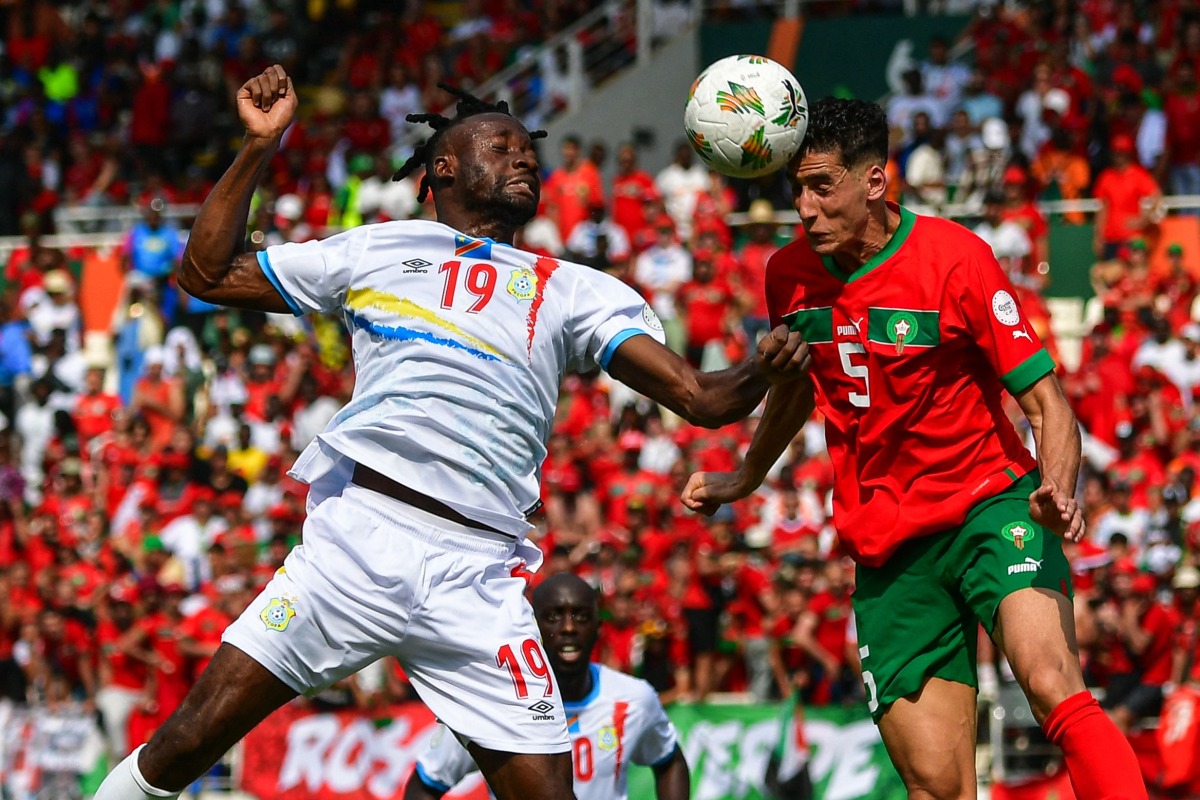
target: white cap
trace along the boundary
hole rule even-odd
[[[1200,342],[1200,325],[1193,323],[1189,323],[1182,328],[1181,333],[1182,339],[1195,342]]]
[[[144,358],[144,362],[145,366],[162,366],[165,361],[164,352],[162,346],[151,346],[145,351]]]
[[[1008,146],[1010,142],[1008,127],[1002,119],[994,117],[983,120],[981,128],[981,136],[984,146],[993,150],[999,150]]]
[[[1070,95],[1064,90],[1056,87],[1048,90],[1042,98],[1042,104],[1044,108],[1054,111],[1061,116],[1065,116],[1069,111],[1071,103]]]
[[[302,218],[304,206],[303,202],[299,196],[290,193],[279,196],[275,202],[275,214],[284,219],[291,221],[296,221]]]

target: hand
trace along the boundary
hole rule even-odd
[[[279,64],[268,68],[264,72],[246,82],[238,91],[236,101],[239,116],[245,126],[248,136],[265,139],[278,139],[294,119],[298,103],[291,79]]]
[[[747,486],[740,472],[700,472],[692,474],[681,494],[681,501],[688,508],[708,516],[714,515],[721,505],[741,499],[750,494],[754,487]]]
[[[808,344],[799,332],[789,331],[788,326],[780,324],[758,342],[755,358],[756,365],[772,384],[790,381],[807,373],[811,366],[812,360]]]
[[[1085,534],[1085,527],[1082,512],[1074,498],[1065,494],[1052,484],[1044,483],[1029,496],[1030,514],[1035,522],[1062,536],[1065,540],[1076,543],[1082,540]]]

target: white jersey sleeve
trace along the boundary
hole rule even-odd
[[[637,702],[646,718],[631,752],[632,763],[645,766],[657,766],[670,760],[678,745],[677,731],[668,717],[658,698],[657,694],[650,685],[642,682],[643,695]]]
[[[573,348],[569,368],[587,372],[598,366],[607,369],[609,361],[620,344],[635,335],[648,334],[661,344],[665,342],[662,324],[646,300],[634,289],[617,279],[600,271],[580,270],[573,300],[572,328],[570,338]]]
[[[324,239],[298,243],[287,243],[270,247],[257,254],[260,267],[265,275],[297,316],[310,312],[329,313],[342,310],[355,266],[365,250],[370,236],[370,228],[360,227]]]
[[[415,770],[415,778],[420,780],[431,789],[443,793],[448,792],[468,775],[478,771],[478,767],[467,750],[447,727],[439,723],[427,749],[418,759]]]

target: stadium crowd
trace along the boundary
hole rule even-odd
[[[0,233],[28,235],[6,264],[0,335],[0,696],[19,702],[82,702],[100,711],[118,756],[174,707],[236,616],[298,541],[306,491],[285,472],[351,394],[354,374],[341,322],[221,310],[182,295],[172,281],[186,230],[162,215],[170,203],[201,201],[236,132],[226,95],[269,59],[319,87],[311,113],[290,131],[247,226],[250,247],[304,240],[365,222],[429,215],[412,180],[390,181],[414,141],[403,115],[448,102],[434,87],[446,75],[469,86],[587,9],[586,2],[465,2],[458,24],[445,25],[412,0],[398,13],[385,3],[63,3],[25,0],[5,6],[0,178]],[[1086,670],[1123,726],[1156,712],[1164,687],[1195,677],[1200,634],[1200,328],[1190,312],[1199,287],[1180,258],[1200,241],[1175,243],[1170,271],[1154,275],[1146,259],[1156,217],[1138,205],[1143,197],[1194,192],[1200,169],[1200,14],[1191,2],[989,3],[964,34],[974,45],[974,69],[947,59],[948,43],[935,41],[887,107],[894,127],[896,199],[937,208],[947,202],[975,204],[979,233],[993,245],[1041,336],[1055,348],[1041,291],[1048,277],[1046,224],[1034,200],[1097,196],[1103,201],[1093,276],[1101,314],[1084,341],[1081,367],[1061,376],[1088,436],[1081,488],[1091,538],[1070,552],[1076,575],[1077,622]],[[689,513],[676,498],[692,470],[732,470],[754,431],[755,417],[716,431],[689,427],[600,374],[568,375],[543,470],[543,512],[535,519],[546,562],[538,577],[575,570],[601,591],[605,618],[600,650],[604,663],[649,679],[667,702],[700,700],[717,691],[747,691],[760,700],[798,695],[809,704],[860,700],[850,600],[854,577],[828,518],[832,471],[818,421],[808,424],[757,495],[708,519]],[[633,144],[608,152],[604,144],[567,137],[560,153],[544,153],[543,213],[523,231],[524,247],[614,272],[643,290],[663,321],[670,345],[707,370],[735,361],[769,325],[761,289],[768,256],[798,231],[776,219],[791,204],[781,179],[733,183],[701,167],[686,142],[656,175],[642,170]],[[57,206],[130,204],[145,211],[118,252],[125,281],[105,348],[83,333],[77,276],[81,252],[44,246]],[[400,672],[390,666],[318,697],[329,705],[371,704],[412,695]],[[343,38],[322,36],[358,12],[370,19]],[[1005,676],[983,647],[985,692]]]

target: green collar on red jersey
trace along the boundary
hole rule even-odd
[[[821,256],[822,262],[831,275],[848,283],[859,279],[887,261],[905,242],[913,227],[916,215],[902,206],[896,206],[900,215],[899,225],[885,246],[872,258],[852,273],[848,275],[839,267],[831,256]]]

